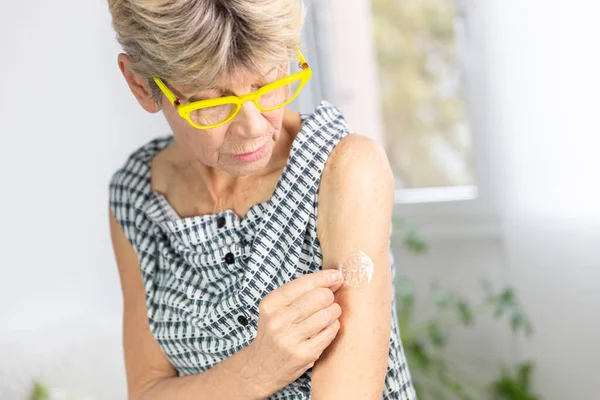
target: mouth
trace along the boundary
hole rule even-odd
[[[232,155],[233,158],[240,161],[246,162],[250,162],[255,161],[261,158],[264,154],[267,147],[267,144],[266,144],[254,151],[248,153],[240,154],[236,154]]]

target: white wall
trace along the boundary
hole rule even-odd
[[[41,377],[81,395],[89,395],[96,399],[125,399],[120,337],[121,295],[108,232],[108,182],[110,175],[133,148],[144,141],[168,131],[161,115],[151,116],[143,112],[128,91],[115,61],[119,48],[113,37],[106,2],[63,1],[6,2],[0,15],[0,131],[2,135],[0,170],[2,185],[0,234],[2,253],[0,284],[0,399],[24,399],[34,377]]]
[[[532,357],[538,360],[539,368],[536,381],[545,399],[600,399],[600,384],[596,378],[600,351],[600,292],[596,289],[600,278],[600,188],[598,184],[600,133],[598,111],[600,56],[596,50],[600,29],[597,23],[600,4],[583,0],[569,2],[521,0],[489,3],[490,31],[496,33],[490,43],[490,75],[496,104],[491,134],[498,149],[499,164],[504,166],[498,173],[498,187],[502,188],[502,212],[508,273],[521,292],[537,328],[537,337],[532,343],[521,344],[519,349],[523,357]]]

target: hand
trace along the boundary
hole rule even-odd
[[[336,336],[340,326],[338,319],[341,314],[341,307],[334,300],[334,292],[340,288],[343,282],[340,272],[336,270],[324,270],[316,273],[308,274],[285,284],[264,297],[260,304],[257,336],[249,346],[250,361],[253,371],[253,382],[260,387],[264,388],[271,394],[284,387],[295,380],[311,367]]]

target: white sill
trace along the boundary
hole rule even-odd
[[[502,230],[497,215],[492,212],[479,210],[475,202],[479,201],[479,189],[475,186],[466,185],[451,187],[437,187],[413,189],[400,189],[395,192],[395,202],[397,206],[394,210],[394,215],[405,219],[418,230],[425,240],[449,240],[464,239],[469,240],[496,239],[501,238]],[[396,236],[396,243],[404,238]]]
[[[427,188],[405,189],[396,190],[394,196],[395,204],[410,204],[433,203],[475,200],[478,195],[478,190],[476,186],[469,186],[434,187]]]

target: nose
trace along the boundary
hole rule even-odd
[[[232,121],[230,127],[231,132],[237,135],[248,138],[256,138],[264,135],[267,122],[261,112],[251,100],[247,102],[243,103],[239,112]]]

